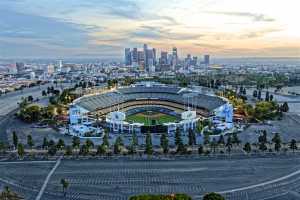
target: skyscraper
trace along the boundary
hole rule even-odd
[[[193,66],[197,66],[198,61],[198,57],[197,56],[193,56],[192,63]]]
[[[63,62],[64,61],[60,60],[58,62],[57,72],[61,72],[63,67]]]
[[[144,44],[143,50],[144,56],[144,65],[147,70],[148,67],[148,48],[147,44]]]
[[[126,66],[130,66],[132,63],[131,58],[132,60],[131,56],[131,52],[130,48],[125,48],[125,64]]]
[[[25,69],[25,64],[21,62],[17,62],[16,65],[17,71],[18,73],[22,73]]]
[[[171,63],[172,67],[171,69],[174,71],[176,66],[178,63],[178,55],[177,48],[175,47],[173,47],[172,55],[172,59]]]
[[[133,51],[131,53],[131,58],[132,56],[131,62],[132,60],[132,65],[136,66],[138,62],[138,52],[137,48],[133,48]]]
[[[204,64],[209,65],[210,63],[210,55],[204,55]]]
[[[168,52],[166,52],[162,51],[161,54],[160,64],[163,65],[167,65],[168,61]]]
[[[154,65],[156,65],[157,59],[157,54],[156,56],[157,52],[156,54],[156,50],[157,49],[153,48],[153,59]]]
[[[146,59],[147,57],[147,62],[145,61],[147,64],[146,70],[149,72],[152,70],[150,69],[153,65],[154,67],[154,54],[153,49],[149,49],[147,50],[147,54]]]
[[[144,66],[145,68],[145,58],[144,51],[138,51],[138,63],[140,66]]]

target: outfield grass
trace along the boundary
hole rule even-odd
[[[143,123],[147,126],[154,125],[160,125],[164,123],[172,122],[176,122],[177,120],[178,119],[174,116],[161,113],[156,112],[152,112],[150,116],[149,113],[140,113],[128,116],[126,120],[126,121],[130,122]],[[155,124],[152,124],[153,120],[155,121]]]

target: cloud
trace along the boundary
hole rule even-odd
[[[204,48],[219,49],[224,48],[224,45],[214,44],[200,43],[194,43],[195,46]]]
[[[248,12],[205,12],[207,13],[221,15],[231,16],[240,17],[244,17],[249,18],[256,22],[271,22],[275,21],[275,19],[267,16],[263,14],[252,13]]]
[[[278,32],[282,31],[282,29],[278,28],[270,28],[272,29],[268,28],[270,29],[265,29],[254,31],[249,31],[246,33],[241,34],[238,38],[243,39],[250,39],[262,37],[266,36],[266,35],[271,33]]]
[[[57,42],[61,43],[61,46],[79,46],[84,44],[84,41],[88,39],[88,29],[93,29],[97,28],[84,25],[77,24],[69,22],[65,22],[54,18],[37,16],[29,14],[25,14],[12,11],[8,10],[4,10],[0,9],[0,29],[2,30],[0,33],[0,37],[18,38],[29,39],[44,40],[45,42],[50,41]]]
[[[171,40],[175,41],[190,40],[196,40],[204,36],[203,34],[193,33],[188,33],[176,32],[170,29],[163,26],[153,26],[141,25],[137,30],[130,33],[129,34],[130,36],[139,38],[148,39]]]

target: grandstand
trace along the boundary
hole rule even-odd
[[[178,116],[186,112],[189,112],[193,117],[193,119],[185,119],[176,124],[173,120],[165,124],[168,128],[168,132],[173,131],[179,126],[186,130],[195,128],[195,124],[199,119],[213,117],[216,111],[221,109],[223,105],[227,104],[227,101],[219,97],[202,94],[187,88],[151,83],[152,84],[143,84],[133,85],[129,87],[124,87],[111,91],[105,93],[85,96],[75,100],[72,105],[72,108],[78,110],[80,116],[96,116],[99,118],[106,118],[106,122],[109,128],[113,131],[118,131],[131,130],[140,131],[145,124],[132,122],[129,123],[123,115],[127,116],[131,115],[130,113],[142,110],[161,109],[164,111],[168,111]],[[194,112],[195,114],[190,113]]]

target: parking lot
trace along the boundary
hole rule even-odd
[[[127,200],[129,196],[137,194],[150,193],[160,194],[179,193],[186,193],[190,195],[195,199],[201,199],[203,194],[213,191],[221,192],[229,199],[275,199],[282,195],[289,196],[298,195],[300,183],[300,172],[298,172],[300,164],[300,157],[291,156],[286,156],[253,158],[209,159],[192,159],[186,158],[170,160],[141,160],[119,159],[99,160],[95,159],[91,160],[63,160],[52,175],[43,194],[41,199],[50,200],[59,199],[72,199],[85,200],[89,199],[110,200]],[[45,179],[55,164],[55,161],[32,162],[28,161],[21,163],[0,163],[0,186],[8,185],[27,199],[35,199]],[[71,184],[68,189],[66,198],[62,195],[62,187],[59,182],[63,177]]]

